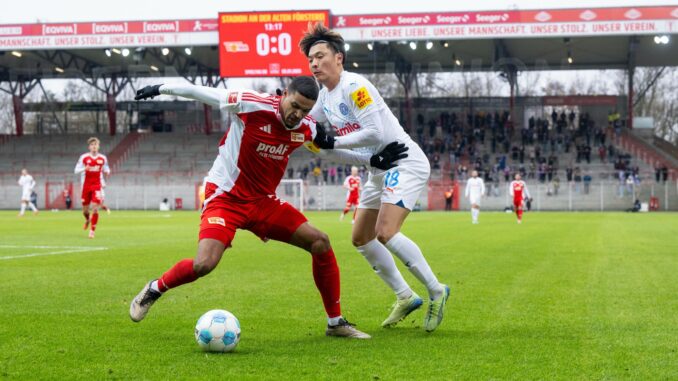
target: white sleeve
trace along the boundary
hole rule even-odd
[[[322,157],[334,161],[343,163],[345,164],[370,166],[370,159],[372,155],[368,153],[364,153],[341,149],[335,149],[333,150],[321,150],[317,153]]]
[[[383,133],[383,126],[381,118],[378,112],[373,112],[363,116],[360,120],[361,130],[358,131],[345,136],[340,136],[335,138],[335,149],[363,147],[377,145],[382,141]]]
[[[531,197],[526,184],[524,182],[523,188],[524,186],[524,193],[525,197],[529,199],[530,197],[531,199]]]
[[[509,195],[513,197],[514,195],[513,184],[514,182],[512,181],[509,185]]]
[[[316,121],[316,122],[321,123],[327,123],[328,121],[325,113],[324,112],[322,103],[320,99],[318,99],[314,106],[308,115]]]
[[[188,84],[184,85],[174,84],[166,84],[159,87],[160,94],[179,96],[186,98],[193,99],[207,104],[214,107],[225,109],[226,111],[237,112],[239,96],[238,92],[230,92],[224,89],[220,89],[209,87],[192,85]]]
[[[84,172],[85,170],[85,166],[83,163],[83,156],[81,156],[78,160],[75,167],[74,172],[76,174],[80,174]]]
[[[343,182],[343,187],[348,188],[349,188],[349,178],[351,177],[347,176],[345,179],[344,184]]]
[[[33,188],[37,185],[36,184],[35,180],[31,177],[30,178],[30,183],[29,181],[30,187],[30,189],[35,189]]]
[[[468,199],[470,192],[470,185],[468,181],[467,182],[465,188],[465,197],[467,197]]]
[[[485,193],[486,189],[485,187],[484,180],[481,179],[480,181],[481,187],[481,198]]]

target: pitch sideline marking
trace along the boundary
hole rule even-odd
[[[61,250],[45,252],[40,252],[25,254],[26,255],[8,256],[0,257],[0,260],[19,259],[24,258],[44,256],[59,255],[74,253],[80,253],[94,251],[99,251],[108,250],[108,247],[94,247],[72,246],[54,246],[32,245],[0,245],[0,249],[22,248],[37,249],[68,249],[66,250]]]

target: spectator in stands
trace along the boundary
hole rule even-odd
[[[592,180],[592,178],[589,172],[587,171],[583,178],[584,186],[584,194],[589,194],[590,188],[590,184]]]
[[[581,184],[582,180],[581,171],[579,167],[575,167],[574,172],[575,193],[579,194],[581,190]]]
[[[606,150],[604,145],[600,145],[598,149],[599,156],[601,163],[605,163],[606,161]]]
[[[573,180],[573,168],[570,166],[566,168],[566,179],[568,183],[572,182]]]
[[[453,186],[451,186],[444,192],[445,202],[445,210],[448,211],[452,211],[452,203],[454,194],[454,190]]]
[[[662,168],[662,178],[664,183],[666,183],[668,179],[668,173],[669,173],[668,169],[666,165],[665,164]]]
[[[634,194],[634,187],[635,183],[634,180],[634,176],[631,174],[625,174],[626,178],[625,182],[626,186],[626,190],[627,194],[632,195]]]
[[[70,210],[72,206],[72,200],[70,192],[68,189],[64,189],[63,194],[64,199],[67,211],[68,210]]]
[[[336,181],[337,169],[335,165],[333,163],[329,168],[328,170],[330,182],[333,186],[334,185]]]
[[[658,184],[661,180],[662,178],[662,168],[658,166],[656,166],[655,169],[655,179]]]

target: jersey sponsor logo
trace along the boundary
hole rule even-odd
[[[373,100],[366,87],[364,86],[351,93],[351,97],[357,107],[361,110],[373,103]]]
[[[223,218],[219,217],[208,217],[208,223],[211,224],[217,224],[225,227],[225,221]]]
[[[294,142],[299,142],[303,143],[305,141],[305,137],[303,133],[291,132],[291,141]]]
[[[270,134],[271,132],[271,125],[269,124],[264,126],[263,126],[259,128],[260,130]]]
[[[360,129],[361,127],[359,123],[354,123],[346,122],[342,128],[339,128],[335,126],[332,126],[335,131],[336,131],[337,135],[342,136],[346,135],[352,132]]]
[[[238,95],[236,92],[230,92],[228,95],[227,100],[228,104],[233,104],[237,103],[237,99]]]
[[[349,114],[349,110],[348,106],[344,103],[342,103],[344,102],[340,103],[339,107],[341,114],[345,116]]]
[[[267,158],[271,158],[277,160],[284,160],[285,156],[289,149],[289,146],[285,144],[274,145],[270,145],[265,143],[260,142],[257,147],[256,152],[261,156]]]

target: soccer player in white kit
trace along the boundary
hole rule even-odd
[[[31,202],[31,194],[36,184],[32,176],[28,173],[27,169],[22,169],[20,179],[19,177],[18,183],[22,188],[21,204],[20,209],[19,218],[25,214],[25,210],[27,206],[30,207],[34,214],[38,214],[38,210],[34,203]]]
[[[343,65],[346,56],[343,37],[318,23],[309,29],[300,42],[300,48],[308,58],[310,68],[315,78],[323,85],[316,104],[309,115],[321,123],[329,123],[338,137],[329,136],[318,126],[314,142],[320,149],[353,150],[357,152],[375,154],[392,142],[403,143],[408,149],[408,156],[400,160],[396,166],[388,170],[377,170],[373,164],[361,195],[352,235],[352,242],[382,280],[393,290],[397,297],[390,314],[381,326],[392,327],[422,305],[423,301],[409,286],[399,271],[391,254],[395,254],[428,290],[430,302],[424,320],[424,328],[429,332],[435,330],[442,320],[444,308],[450,292],[448,286],[439,282],[417,244],[400,232],[400,228],[427,184],[430,172],[430,165],[424,153],[403,129],[374,86],[361,75],[345,71]]]
[[[482,178],[478,177],[478,173],[475,169],[471,174],[471,178],[467,182],[465,192],[465,197],[469,199],[471,206],[472,224],[478,224],[478,219],[480,211],[480,206],[481,200],[485,192],[485,187],[484,182]]]

